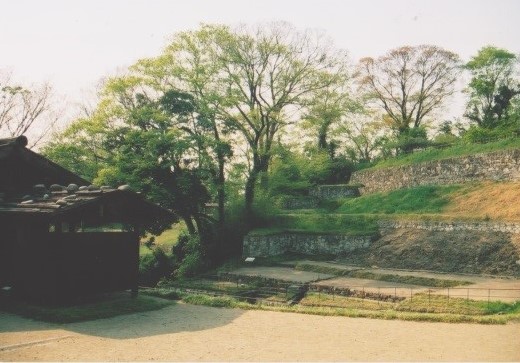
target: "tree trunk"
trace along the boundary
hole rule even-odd
[[[196,228],[190,216],[181,216],[185,223],[187,228],[190,235],[195,235],[197,232]]]
[[[258,178],[258,171],[254,171],[254,167],[247,179],[245,187],[245,205],[246,223],[251,224],[253,217],[253,205],[255,192],[255,188],[256,182]]]
[[[217,187],[217,192],[218,214],[218,225],[219,229],[223,228],[225,221],[225,202],[226,198],[225,189],[225,171],[224,173],[225,163],[223,155],[218,155],[218,164]]]
[[[245,189],[245,210],[247,222],[249,225],[253,220],[253,204],[254,200],[256,183],[259,177],[263,173],[266,178],[267,176],[267,172],[270,159],[269,155],[265,155],[261,156],[257,154],[254,154],[253,159],[253,167],[251,172],[246,182]],[[263,181],[267,184],[265,180]]]

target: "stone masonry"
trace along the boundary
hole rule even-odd
[[[329,200],[359,196],[359,192],[358,187],[346,185],[320,185],[311,189],[309,194],[314,197],[321,199]]]
[[[353,173],[350,182],[354,184],[359,184],[363,186],[360,190],[362,194],[368,194],[376,192],[385,192],[397,189],[429,184],[458,184],[473,181],[489,180],[500,181],[520,181],[520,149],[513,149],[488,153],[484,153],[455,158],[444,159],[416,164],[372,170],[368,169]]]
[[[244,238],[243,249],[243,257],[255,257],[280,255],[289,252],[308,254],[326,254],[337,255],[352,251],[361,248],[367,248],[375,238],[371,236],[322,235],[305,234],[293,233],[283,233],[279,234],[263,236],[248,235]]]
[[[501,232],[519,234],[520,232],[520,223],[508,222],[499,222],[477,221],[468,222],[456,221],[413,221],[397,220],[393,221],[387,220],[384,221],[380,220],[378,225],[383,235],[386,229],[407,228],[427,230],[432,231],[462,231],[467,230],[487,232]]]

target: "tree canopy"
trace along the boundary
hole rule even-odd
[[[496,127],[501,124],[503,120],[507,118],[511,103],[514,97],[520,94],[520,83],[515,73],[518,62],[518,57],[514,54],[504,49],[491,46],[486,46],[479,50],[478,54],[473,56],[470,61],[465,64],[465,68],[471,73],[471,80],[467,88],[469,99],[465,116],[476,123],[480,126],[488,128]]]

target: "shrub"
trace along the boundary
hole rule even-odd
[[[153,248],[152,253],[140,257],[139,266],[139,284],[143,286],[155,286],[161,278],[168,276],[173,272],[174,264],[172,257],[168,257],[162,249],[158,248]]]
[[[175,277],[190,277],[204,270],[206,264],[204,260],[204,252],[198,235],[191,235],[186,232],[182,232],[179,236],[177,244],[172,249],[173,255],[179,263],[175,270]]]

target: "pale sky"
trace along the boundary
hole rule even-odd
[[[168,37],[176,32],[198,28],[200,23],[220,23],[234,25],[241,23],[253,24],[276,20],[288,21],[298,29],[315,28],[323,30],[335,43],[336,47],[348,50],[353,61],[365,56],[378,57],[393,48],[404,45],[434,44],[455,52],[466,60],[483,46],[492,44],[520,54],[520,0],[343,0],[181,0],[0,0],[0,69],[12,70],[14,78],[26,83],[49,81],[57,92],[70,102],[80,102],[85,93],[92,92],[100,79],[134,63],[138,59],[158,55],[166,44]],[[453,114],[460,113],[449,110]]]

